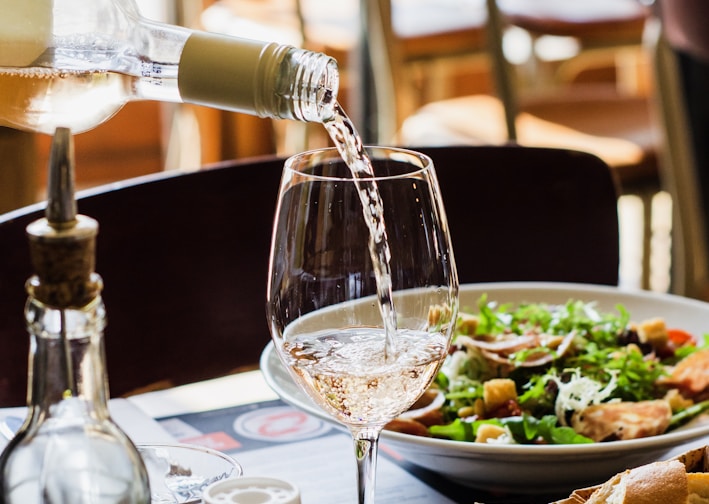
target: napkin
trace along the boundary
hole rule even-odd
[[[109,410],[113,419],[130,438],[135,443],[175,442],[175,439],[152,418],[136,405],[126,399],[118,398],[109,401]],[[4,449],[12,432],[16,430],[25,418],[27,414],[27,407],[17,407],[13,408],[0,408],[0,435],[0,449]]]

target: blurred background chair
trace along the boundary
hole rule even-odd
[[[709,12],[709,4],[700,0],[657,0],[654,23],[648,28],[647,41],[653,52],[653,65],[656,84],[657,116],[661,125],[663,152],[661,167],[663,183],[673,200],[675,210],[672,231],[672,276],[671,291],[686,296],[709,300],[709,189],[709,147],[706,142],[709,130],[709,34],[704,22]]]
[[[524,31],[530,39],[529,55],[524,65],[528,71],[524,78],[526,84],[536,88],[571,83],[579,79],[602,81],[612,81],[624,92],[638,92],[644,81],[638,74],[638,67],[645,67],[643,50],[641,44],[643,31],[649,12],[649,8],[638,0],[598,0],[591,2],[570,2],[562,0],[499,0],[499,8],[511,27],[516,27]]]
[[[496,0],[486,0],[489,11],[488,35],[489,51],[496,69],[498,93],[470,95],[429,103],[405,119],[396,140],[401,145],[500,144],[514,142],[524,145],[559,147],[581,150],[595,154],[610,166],[619,184],[619,195],[637,195],[642,202],[643,214],[639,220],[644,226],[636,247],[641,265],[640,286],[650,288],[652,229],[652,199],[660,189],[657,161],[658,132],[656,123],[651,118],[648,93],[630,93],[618,87],[614,72],[612,81],[557,83],[541,88],[525,88],[508,57],[504,45],[504,37],[511,23],[504,10],[499,10]],[[588,25],[597,26],[600,14],[604,13],[602,1],[598,10],[593,11],[596,4],[568,2],[561,15],[578,5],[577,15],[563,19],[569,33],[575,23],[577,33],[583,34]],[[545,19],[549,25],[554,11],[546,10]],[[540,2],[528,2],[529,11]],[[612,31],[607,37],[613,41]],[[522,23],[518,15],[515,22]]]
[[[272,223],[283,158],[269,157],[218,164],[196,172],[163,172],[85,192],[78,201],[79,212],[97,218],[100,227],[97,245],[97,270],[105,281],[104,297],[108,315],[105,343],[112,397],[140,390],[160,388],[223,375],[258,363],[259,354],[270,339],[265,314],[267,267]],[[618,226],[615,183],[607,165],[594,156],[572,151],[501,146],[497,147],[460,147],[423,149],[434,158],[451,230],[461,282],[502,281],[560,281],[616,285],[618,280]],[[26,225],[44,214],[42,203],[0,216],[0,342],[0,407],[25,403],[28,337],[23,322],[24,282],[31,274],[25,230]]]

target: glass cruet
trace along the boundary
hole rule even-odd
[[[36,274],[28,280],[25,314],[30,340],[28,388],[28,414],[22,427],[0,455],[0,502],[7,504],[48,504],[149,503],[150,495],[146,470],[138,451],[127,436],[111,418],[108,408],[108,390],[103,341],[105,310],[101,295],[102,279],[94,270],[97,221],[77,213],[73,190],[73,157],[70,131],[64,128],[56,130],[50,160],[49,193],[46,217],[33,222],[27,227],[32,263]]]

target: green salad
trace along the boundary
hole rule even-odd
[[[626,309],[619,304],[613,313],[602,313],[594,303],[571,300],[562,305],[540,304],[499,304],[482,295],[478,302],[477,313],[461,313],[458,318],[450,353],[428,393],[428,405],[420,405],[386,428],[461,441],[528,444],[563,444],[613,441],[658,435],[673,429],[709,408],[709,346],[684,330],[669,328],[660,317],[635,323]],[[412,424],[421,424],[410,432]]]

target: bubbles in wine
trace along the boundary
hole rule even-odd
[[[382,328],[352,328],[344,330],[327,330],[300,336],[294,340],[285,343],[283,348],[288,364],[295,372],[307,393],[327,411],[346,424],[353,425],[382,426],[410,407],[432,380],[438,368],[438,364],[446,355],[447,339],[440,333],[431,333],[424,331],[398,330],[396,334],[397,343],[396,354],[385,356],[385,334]]]

